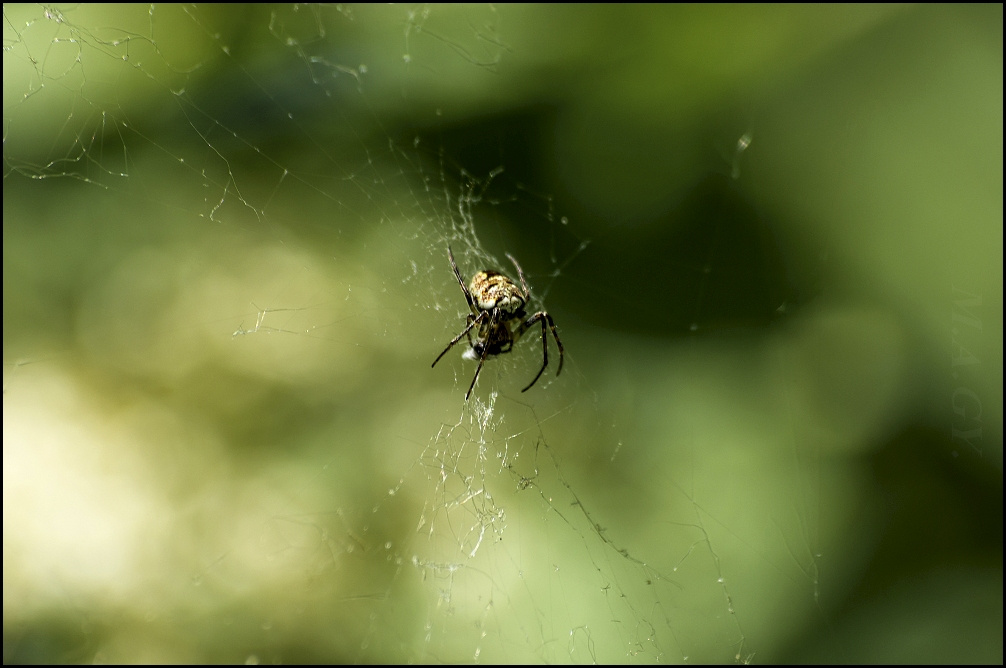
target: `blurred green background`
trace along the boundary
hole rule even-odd
[[[727,662],[1002,662],[1002,6],[537,6],[85,5],[61,8],[4,5],[4,662]],[[541,362],[533,334],[509,357],[488,361],[471,403],[463,400],[475,366],[456,354],[429,365],[464,323],[463,299],[445,257],[450,243],[466,275],[488,266],[509,272],[506,251],[519,258],[537,299],[555,317],[567,354],[562,376],[554,377],[555,357],[535,388],[519,393]]]

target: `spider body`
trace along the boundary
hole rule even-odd
[[[476,273],[472,278],[469,291],[480,310],[498,309],[501,315],[509,317],[519,317],[517,313],[522,313],[526,304],[526,298],[519,287],[508,277],[498,272],[490,270],[486,270]]]
[[[467,288],[464,283],[450,247],[448,251],[450,263],[468,304],[470,311],[465,329],[454,338],[434,361],[432,367],[463,337],[467,336],[470,347],[465,356],[479,359],[479,364],[465,398],[469,398],[485,361],[489,357],[510,352],[515,342],[531,327],[540,322],[543,351],[543,364],[535,378],[521,392],[529,390],[541,376],[548,364],[548,354],[546,324],[558,346],[560,358],[557,376],[561,373],[564,356],[563,347],[551,317],[546,311],[539,311],[528,317],[525,309],[531,296],[522,269],[512,255],[506,254],[517,270],[520,280],[520,286],[502,273],[488,269],[476,273]],[[473,341],[472,334],[473,329],[477,333]]]

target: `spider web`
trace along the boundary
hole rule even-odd
[[[625,436],[604,395],[578,366],[587,355],[561,305],[550,306],[571,352],[558,379],[554,362],[530,392],[519,393],[540,362],[537,341],[488,362],[470,402],[462,400],[473,369],[459,347],[431,372],[431,359],[464,322],[466,307],[445,256],[451,245],[466,277],[482,268],[505,268],[505,250],[521,258],[539,309],[588,246],[550,200],[511,176],[500,149],[472,168],[459,166],[436,130],[443,114],[420,96],[426,83],[493,76],[509,51],[494,10],[292,7],[258,9],[134,6],[116,12],[86,7],[5,9],[5,180],[28,191],[28,203],[77,212],[60,230],[60,238],[106,237],[92,262],[73,260],[91,280],[79,291],[67,286],[66,332],[20,352],[30,335],[6,344],[5,445],[9,412],[24,412],[34,441],[51,457],[63,457],[68,428],[88,434],[70,459],[85,473],[76,478],[49,461],[41,488],[69,476],[71,493],[90,500],[79,512],[105,521],[104,542],[65,528],[51,564],[60,591],[43,595],[30,573],[6,588],[5,618],[34,630],[34,619],[66,604],[100,627],[70,658],[110,660],[533,661],[745,661],[756,649],[736,608],[717,514],[697,499],[696,437],[686,431],[662,447],[687,452],[682,475],[671,457],[650,462],[669,475],[642,488],[627,483],[645,456]],[[809,606],[816,583],[813,536],[801,527],[781,566]],[[55,410],[76,417],[39,431],[46,416],[26,407],[57,387],[64,400]],[[9,538],[4,543],[20,573],[45,540]],[[394,96],[435,132],[389,125]],[[93,485],[112,479],[123,504],[141,509],[122,517]],[[112,546],[123,555],[114,571],[94,566]],[[152,543],[169,547],[171,566],[141,546]],[[5,220],[28,214],[5,197]],[[795,518],[812,522],[813,507],[800,500]],[[743,546],[747,540],[736,525],[725,532]],[[160,642],[134,630],[144,619]],[[41,511],[63,519],[61,501]]]
[[[826,620],[821,563],[858,487],[845,470],[825,474],[818,435],[799,395],[798,325],[759,339],[716,337],[715,325],[739,319],[729,272],[775,287],[769,270],[746,261],[754,242],[724,225],[680,226],[659,268],[613,262],[634,238],[645,240],[646,197],[634,197],[611,233],[550,194],[560,186],[535,172],[537,137],[522,128],[554,94],[525,88],[543,61],[556,73],[584,45],[525,42],[539,20],[556,35],[576,16],[489,7],[87,5],[4,8],[5,299],[4,460],[5,661],[540,662],[726,662],[784,658],[795,628]],[[520,392],[542,364],[534,327],[509,353],[487,361],[469,402],[463,399],[475,369],[461,342],[431,370],[436,354],[464,327],[468,309],[446,257],[450,246],[465,279],[483,268],[509,273],[508,252],[520,261],[531,289],[533,308],[553,315],[567,353],[561,376],[552,340],[549,365],[533,388]],[[692,150],[708,157],[714,177],[676,192],[683,218],[715,201],[725,221],[747,215],[737,193],[753,134],[741,124]],[[795,295],[767,288],[746,324],[776,322]],[[829,523],[820,516],[829,500],[838,507]]]

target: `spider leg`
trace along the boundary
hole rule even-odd
[[[483,319],[484,313],[482,313],[478,316],[468,315],[468,325],[464,330],[451,340],[445,349],[440,353],[431,366],[431,368],[435,366],[438,361],[456,344],[459,342],[462,337],[469,333],[476,323]]]
[[[451,247],[448,247],[449,255],[449,259],[455,275],[464,294],[469,307],[473,314],[478,314],[479,310],[475,306],[475,302],[468,289],[465,285],[455,260]]]
[[[546,321],[559,350],[560,357],[559,366],[556,375],[558,376],[561,372],[564,359],[564,350],[552,318],[547,312],[537,312],[520,327],[522,332],[531,326],[536,322],[540,322],[543,350],[543,364],[537,375],[521,392],[525,392],[533,386],[543,373],[548,364],[547,353],[548,349],[547,344]]]
[[[513,256],[509,253],[505,254],[515,267],[516,268],[520,279],[524,294],[525,300],[530,300],[530,290],[526,282],[524,274],[521,267]]]
[[[547,312],[542,315],[547,319],[551,333],[559,350],[560,357],[556,377],[560,374],[563,366],[564,358],[564,349],[558,334],[552,318]]]
[[[489,347],[488,345],[484,345],[483,348],[479,363],[471,384],[465,396],[465,400],[468,400],[486,359]],[[491,314],[488,326],[488,329],[491,333],[496,320],[496,310],[494,309]],[[486,313],[486,311],[482,311],[480,317]]]

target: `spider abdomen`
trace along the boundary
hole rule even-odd
[[[477,272],[473,277],[470,286],[470,292],[479,309],[489,311],[496,308],[504,318],[509,319],[517,314],[522,313],[527,301],[519,288],[513,281],[503,274],[490,270]]]

